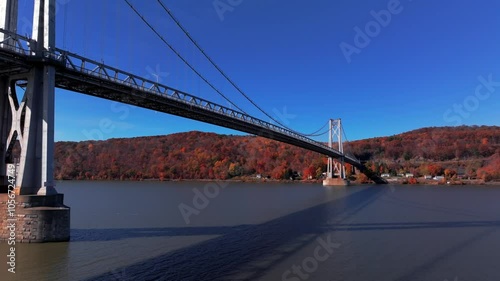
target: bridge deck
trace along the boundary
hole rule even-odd
[[[56,69],[56,87],[93,96],[179,116],[245,132],[297,146],[338,159],[343,158],[345,162],[354,166],[364,173],[376,183],[387,183],[384,179],[372,173],[354,157],[349,155],[344,155],[338,151],[295,132],[231,109],[158,83],[65,51],[57,49],[42,56],[31,55],[28,46],[29,39],[10,33],[13,44],[0,46],[0,76],[9,75],[25,72],[37,65],[52,64]]]

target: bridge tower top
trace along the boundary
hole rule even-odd
[[[329,124],[329,140],[328,144],[330,148],[334,148],[333,146],[334,142],[338,143],[338,150],[342,155],[344,154],[343,143],[343,130],[342,125],[340,117],[339,119],[330,119]],[[344,158],[342,157],[339,162],[334,162],[333,158],[329,156],[328,160],[327,171],[327,177],[331,179],[334,175],[338,175],[340,179],[345,179],[345,173]]]
[[[50,50],[55,48],[55,0],[35,0],[32,39],[37,42],[35,49],[35,51],[39,52],[45,50]]]
[[[0,28],[9,31],[13,33],[17,33],[18,11],[18,0],[0,0]],[[0,32],[0,43],[7,43],[7,45],[11,45],[9,41],[8,35]]]
[[[0,26],[1,28],[11,32],[16,33],[17,31],[18,6],[18,0],[0,0],[0,11],[2,12],[0,15]],[[4,36],[4,34],[0,35]]]
[[[34,7],[32,31],[32,38],[37,44],[31,47],[33,52],[39,52],[55,48],[55,14],[56,0],[34,0]],[[0,0],[0,28],[16,34],[19,14],[18,0]],[[0,32],[0,42],[7,40],[8,35]]]
[[[337,142],[338,144],[338,149],[342,154],[343,152],[343,142],[342,138],[343,134],[341,120],[340,118],[338,119],[330,119],[329,124],[329,147],[333,149],[333,142]]]

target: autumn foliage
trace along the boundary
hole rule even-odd
[[[461,126],[455,127],[425,128],[393,136],[361,140],[349,143],[349,149],[360,159],[368,162],[367,165],[374,171],[381,173],[399,174],[412,173],[416,176],[444,176],[449,179],[458,177],[473,178],[481,178],[487,180],[500,179],[500,126]]]
[[[168,180],[185,179],[226,179],[260,175],[277,179],[295,178],[299,175],[304,179],[318,179],[326,169],[326,158],[316,153],[279,142],[253,136],[231,136],[197,132],[189,132],[163,136],[122,139],[112,139],[104,141],[62,142],[56,143],[55,152],[56,164],[55,175],[57,179],[131,180],[152,179]],[[418,175],[442,175],[452,178],[462,175],[490,180],[500,178],[500,126],[426,128],[394,136],[356,141],[346,145],[345,150],[352,152],[374,172],[394,174],[408,172]],[[352,167],[346,167],[348,176],[352,175]]]
[[[395,160],[402,159],[407,161],[412,159],[442,161],[458,159],[483,158],[489,157],[496,153],[500,146],[500,127],[494,126],[461,126],[454,127],[425,128],[393,136],[367,139],[353,142],[349,144],[351,151],[362,159],[382,159]]]
[[[147,179],[173,180],[178,179],[226,179],[260,174],[264,177],[269,177],[277,179],[288,179],[304,171],[315,178],[323,172],[324,166],[324,157],[316,153],[264,138],[252,136],[231,136],[197,132],[189,132],[165,136],[132,138],[128,139],[112,139],[105,141],[61,142],[56,144],[56,164],[55,178],[60,179],[97,179],[101,180],[120,179],[128,179],[132,180]]]

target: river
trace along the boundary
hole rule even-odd
[[[71,207],[71,241],[67,243],[17,244],[16,274],[7,272],[7,244],[0,244],[0,280],[197,280],[274,280],[297,281],[303,280],[388,281],[420,280],[424,281],[500,281],[500,188],[489,186],[379,186],[323,187],[318,184],[211,182],[84,182],[66,181],[58,183],[57,190],[65,195],[65,204]]]

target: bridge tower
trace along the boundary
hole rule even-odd
[[[349,183],[346,177],[345,167],[343,157],[338,161],[333,159],[332,156],[328,158],[326,178],[323,182],[323,186],[345,186]],[[336,148],[342,154],[344,154],[343,143],[343,132],[342,125],[340,117],[339,119],[330,119],[329,124],[329,140],[328,144],[330,148]],[[338,145],[338,147],[334,147],[334,143]]]
[[[54,181],[54,127],[55,87],[55,67],[51,64],[49,51],[55,48],[55,0],[34,0],[32,36],[30,42],[30,58],[35,62],[29,71],[13,70],[5,74],[0,74],[0,112],[1,116],[0,131],[0,175],[3,179],[3,193],[0,202],[1,217],[10,214],[7,219],[16,219],[16,240],[23,242],[65,241],[69,239],[69,208],[63,205],[63,195],[56,192]],[[18,16],[18,0],[0,0],[0,28],[16,35]],[[14,44],[8,44],[11,40],[10,35],[2,33],[0,39],[3,48],[14,48]],[[16,207],[13,212],[2,210],[9,204],[2,204],[5,198],[15,200]],[[24,88],[24,97],[19,101],[17,91],[21,92]],[[3,232],[0,232],[0,239],[4,238]],[[20,162],[14,165],[13,161]],[[2,224],[8,220],[2,220]]]

